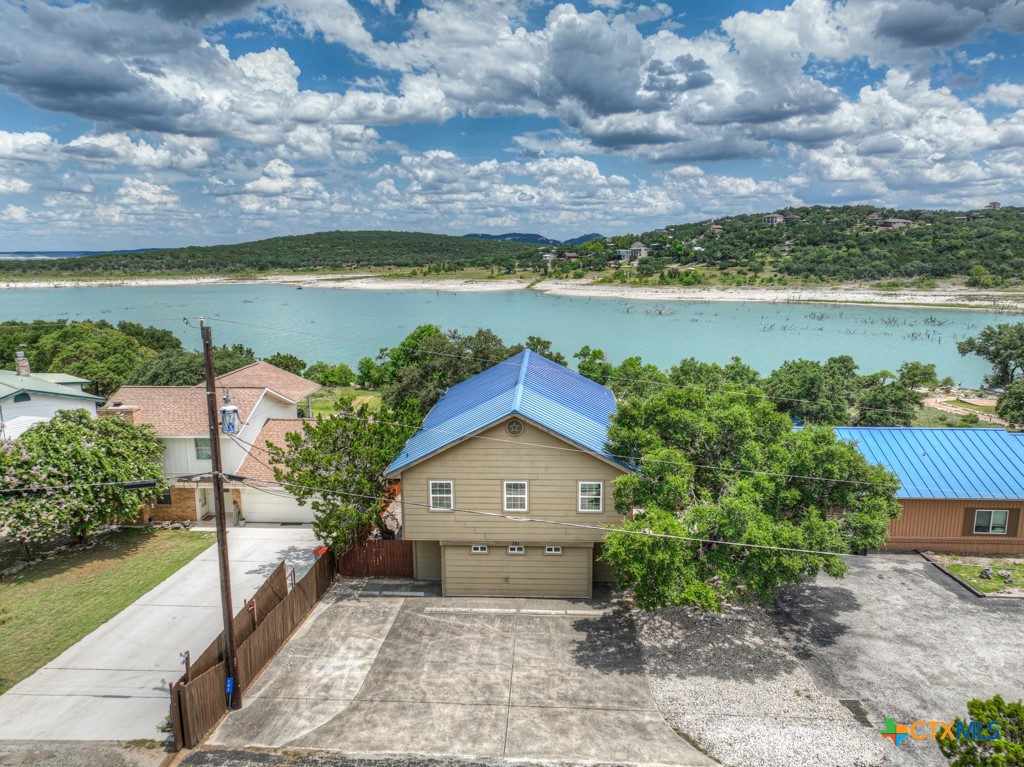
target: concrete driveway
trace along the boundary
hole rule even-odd
[[[245,709],[230,714],[211,739],[211,745],[230,746],[295,747],[343,751],[349,754],[423,754],[488,759],[613,762],[623,764],[712,765],[712,761],[691,747],[666,724],[650,695],[631,618],[612,603],[518,599],[500,600],[380,597],[358,599],[341,593],[339,583],[248,693]]]
[[[179,653],[187,649],[198,656],[222,629],[216,546],[212,546],[200,556],[0,698],[0,740],[104,740],[161,739],[157,729],[169,712],[168,685],[183,674]],[[237,611],[283,558],[301,577],[312,564],[315,541],[311,528],[257,527],[233,528],[229,534],[233,599]]]
[[[871,722],[880,726],[888,716],[899,722],[948,721],[966,714],[966,702],[973,698],[989,698],[998,693],[1010,701],[1024,697],[1024,666],[1021,662],[1021,627],[1024,623],[1024,599],[977,598],[917,555],[881,555],[850,559],[851,570],[842,580],[821,576],[809,584],[790,591],[779,601],[780,624],[824,693],[840,699],[860,700]],[[946,763],[931,740],[904,744],[898,754],[899,763],[929,765]]]

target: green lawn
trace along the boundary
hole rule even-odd
[[[1014,583],[1008,584],[997,576],[991,579],[983,579],[979,577],[980,568],[974,565],[956,564],[955,555],[947,555],[943,564],[947,569],[978,590],[984,593],[996,593],[1012,588],[1020,588],[1024,583],[1024,566],[1014,566],[1011,559],[991,558],[988,563],[996,574],[1001,570],[1008,570],[1014,573]]]
[[[981,413],[991,415],[996,415],[996,409],[994,405],[980,405],[960,400],[952,399],[944,401],[945,404],[960,407]]]
[[[336,413],[336,401],[342,396],[354,398],[354,405],[357,407],[364,403],[368,404],[372,411],[379,409],[381,401],[379,390],[360,389],[350,386],[348,387],[325,387],[312,395],[312,415],[326,417]]]
[[[131,529],[100,538],[95,547],[62,552],[53,558],[0,581],[0,694],[31,674],[98,627],[178,570],[214,543],[215,534],[180,531],[156,531]]]

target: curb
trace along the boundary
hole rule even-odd
[[[917,550],[916,553],[967,590],[971,592],[974,596],[982,598],[996,598],[1019,599],[1021,597],[1010,595],[1001,595],[997,593],[990,594],[982,592],[971,585],[923,552]]]

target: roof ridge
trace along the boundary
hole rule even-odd
[[[525,349],[523,353],[523,360],[521,364],[517,383],[512,405],[512,411],[519,414],[521,405],[526,375],[530,361],[530,349]]]

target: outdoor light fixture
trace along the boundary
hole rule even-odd
[[[224,399],[224,404],[219,410],[221,427],[221,431],[226,435],[235,435],[239,430],[240,426],[239,411],[237,407],[231,404],[229,394],[225,392]]]

